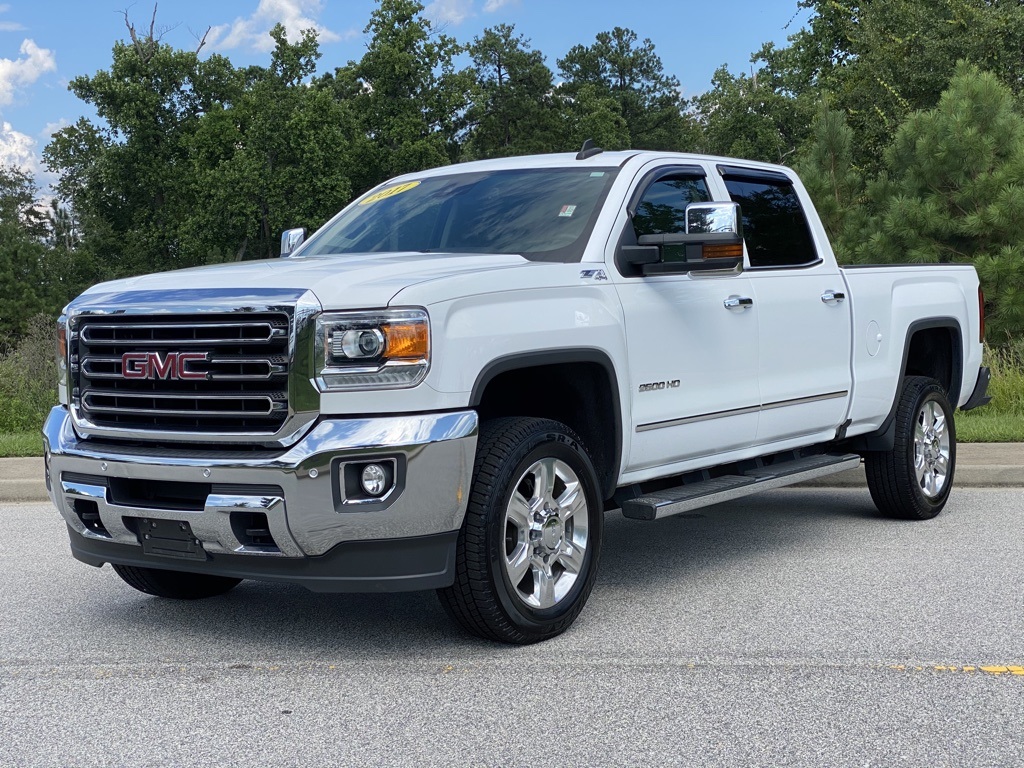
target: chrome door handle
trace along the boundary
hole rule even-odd
[[[831,290],[827,290],[820,296],[823,303],[832,305],[837,304],[845,300],[845,293]]]
[[[732,295],[725,299],[723,303],[725,308],[731,310],[744,310],[753,306],[753,299],[746,297],[741,297],[736,295]]]

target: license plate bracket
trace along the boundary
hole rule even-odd
[[[146,518],[135,518],[136,534],[145,554],[179,559],[204,560],[208,557],[200,541],[194,535],[187,521]]]

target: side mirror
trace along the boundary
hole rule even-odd
[[[644,275],[663,274],[681,274],[694,271],[717,270],[735,270],[741,266],[743,255],[742,218],[739,204],[730,202],[702,202],[689,204],[685,209],[686,232],[649,235],[643,235],[638,238],[639,247],[656,247],[661,249],[661,258],[657,263],[639,262]],[[664,246],[683,246],[682,259],[665,261]]]
[[[742,219],[739,205],[731,202],[703,202],[687,204],[686,213],[686,234],[732,234],[738,236],[742,241]]]
[[[306,233],[306,228],[293,228],[283,232],[281,239],[280,257],[285,257],[290,256],[304,241]]]

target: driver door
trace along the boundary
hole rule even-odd
[[[760,401],[757,375],[758,330],[756,317],[747,302],[734,301],[753,297],[751,281],[740,271],[646,276],[617,259],[619,275],[617,285],[624,311],[632,410],[632,431],[627,472],[641,472],[659,467],[750,446],[756,437]],[[640,235],[684,232],[686,204],[711,200],[703,169],[697,165],[656,169],[643,177],[631,201],[619,245],[635,244]],[[662,260],[684,260],[685,256],[679,246],[663,246]]]

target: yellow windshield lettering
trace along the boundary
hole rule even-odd
[[[364,206],[401,194],[420,185],[421,181],[412,181],[386,188],[375,193],[360,201],[358,205]]]

